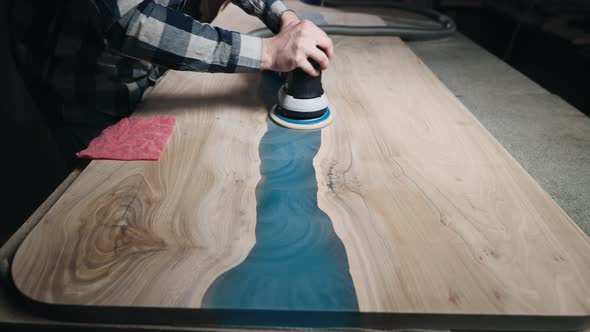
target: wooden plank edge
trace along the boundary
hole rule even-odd
[[[77,178],[81,174],[82,169],[75,168],[49,196],[31,215],[9,239],[0,249],[0,278],[5,279],[9,277],[12,259],[20,245],[28,235],[42,219]]]
[[[403,313],[372,313],[350,312],[308,311],[266,310],[200,309],[149,307],[108,306],[51,304],[33,300],[21,294],[20,303],[41,314],[44,318],[72,323],[119,324],[130,326],[163,326],[208,328],[217,330],[234,329],[283,329],[315,329],[345,331],[372,330],[443,330],[494,331],[581,331],[590,328],[590,316],[561,316],[515,315],[463,314]]]

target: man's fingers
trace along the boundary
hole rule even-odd
[[[323,50],[329,59],[331,59],[334,53],[333,44],[332,45],[332,40],[326,35],[327,36],[320,37],[316,42],[319,47]]]
[[[314,38],[316,45],[322,49],[330,60],[334,53],[333,44],[331,38],[322,29],[317,26],[312,22],[307,20],[303,20],[302,23],[303,28],[307,31],[309,37]]]
[[[316,77],[320,75],[321,71],[327,69],[330,62],[330,57],[334,54],[332,42],[326,33],[310,21],[306,20],[302,20],[299,24],[299,28],[297,41],[297,55],[295,56],[297,67],[298,67],[311,76]],[[313,66],[317,63],[318,68]]]
[[[320,72],[319,70],[315,69],[313,65],[307,60],[306,60],[300,64],[299,65],[300,68],[308,74],[314,77],[315,77],[319,76]]]
[[[316,48],[310,51],[309,57],[310,57],[317,62],[321,69],[322,70],[328,69],[329,63],[328,55],[318,48]]]

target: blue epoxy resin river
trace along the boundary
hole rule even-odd
[[[285,129],[267,119],[268,129],[261,141],[259,150],[261,161],[260,169],[262,178],[256,188],[257,206],[256,243],[249,255],[242,263],[222,275],[213,283],[204,296],[203,307],[208,308],[271,310],[338,311],[358,311],[358,304],[344,246],[336,234],[329,217],[317,206],[317,185],[313,160],[321,145],[321,131],[304,132]]]

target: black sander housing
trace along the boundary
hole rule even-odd
[[[305,130],[313,130],[322,128],[330,124],[333,119],[333,113],[329,106],[329,102],[324,92],[321,81],[321,71],[319,77],[314,77],[306,73],[301,68],[297,68],[287,74],[287,79],[285,84],[280,89],[278,93],[278,104],[274,106],[270,114],[271,119],[281,126],[292,129]],[[310,61],[314,66],[319,67],[311,59]]]

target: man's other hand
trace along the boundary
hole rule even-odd
[[[282,20],[281,31],[274,37],[263,39],[263,45],[261,63],[261,70],[271,70],[279,72],[287,72],[299,67],[311,76],[317,77],[321,72],[313,66],[308,59],[310,58],[314,60],[318,63],[321,70],[327,69],[334,52],[332,42],[328,35],[309,20],[300,20],[294,13],[289,11],[282,14]]]

